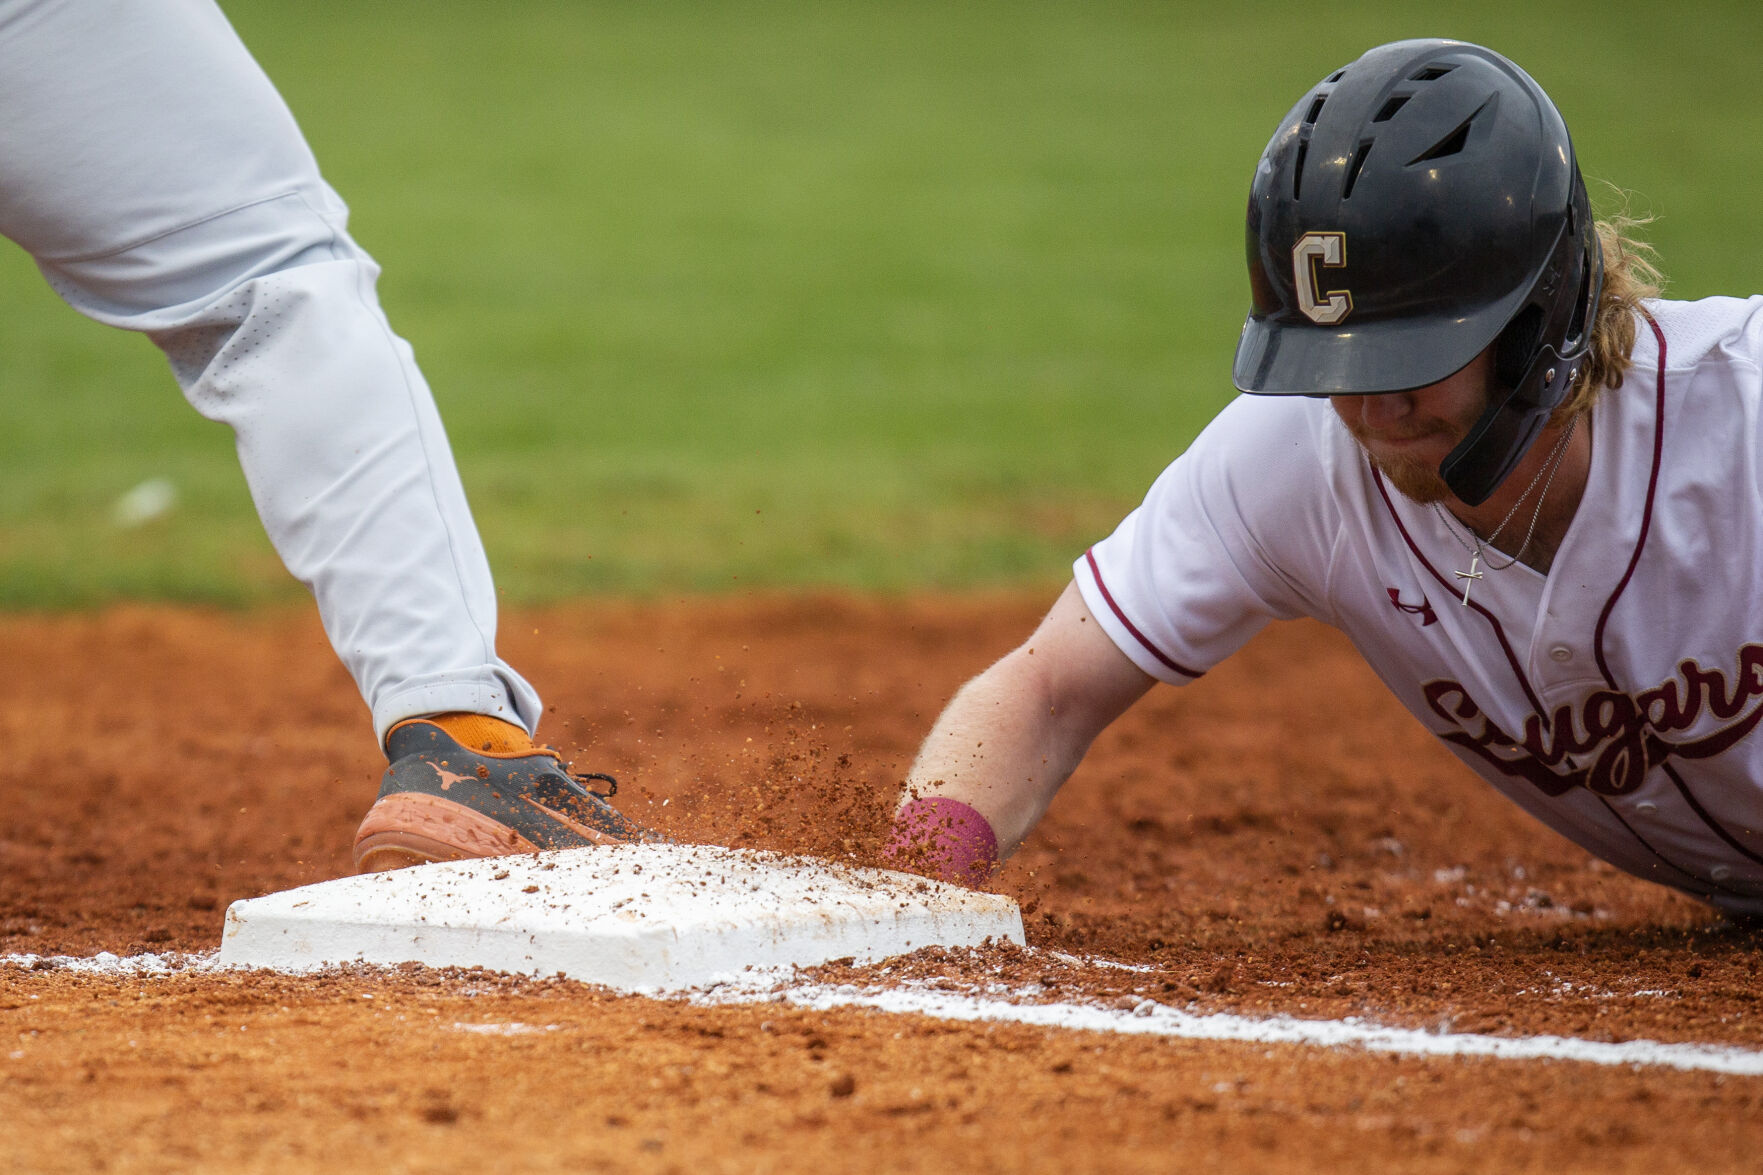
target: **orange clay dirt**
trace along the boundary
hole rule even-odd
[[[1763,1078],[1572,1062],[1434,1058],[951,1022],[857,1010],[695,1006],[481,973],[87,975],[29,956],[201,952],[215,948],[229,901],[341,875],[380,770],[363,709],[307,610],[241,615],[133,606],[90,616],[0,618],[0,797],[0,1169],[35,1170],[998,1170],[1754,1171],[1763,1147]],[[1106,735],[995,887],[1023,902],[1030,948],[911,959],[911,972],[944,982],[1033,981],[1073,1001],[1336,1018],[1463,1032],[1763,1046],[1757,937],[1683,898],[1618,874],[1526,819],[1433,744],[1329,630],[1279,625],[1201,683],[1157,689]],[[617,774],[623,809],[681,838],[868,858],[916,741],[957,685],[1026,635],[1051,593],[892,600],[775,596],[645,604],[591,603],[504,616],[502,648],[548,695],[546,735],[583,768]],[[1147,965],[1133,972],[1060,958],[1052,952]]]

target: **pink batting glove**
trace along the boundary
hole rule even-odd
[[[987,880],[1000,865],[997,836],[987,819],[971,805],[946,797],[929,797],[910,800],[895,815],[889,840],[883,851],[884,858],[898,866],[961,885],[976,886]]]

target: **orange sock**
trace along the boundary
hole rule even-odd
[[[535,750],[531,737],[523,727],[490,716],[469,712],[451,712],[428,717],[424,720],[434,723],[463,746],[475,750],[498,754],[517,754]]]

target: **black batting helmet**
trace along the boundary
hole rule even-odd
[[[1246,236],[1253,303],[1236,352],[1233,379],[1240,391],[1264,394],[1339,395],[1405,391],[1444,380],[1494,343],[1496,385],[1485,412],[1441,465],[1440,475],[1459,500],[1478,505],[1507,477],[1571,387],[1588,346],[1602,279],[1602,258],[1572,143],[1559,111],[1535,81],[1508,59],[1483,47],[1447,40],[1409,40],[1377,47],[1316,85],[1287,115],[1259,160],[1249,199]]]

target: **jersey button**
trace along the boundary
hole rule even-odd
[[[1728,866],[1724,865],[1716,865],[1710,869],[1710,876],[1715,882],[1723,881],[1730,877],[1732,873],[1732,869]]]
[[[1549,650],[1549,654],[1550,658],[1557,662],[1562,663],[1570,661],[1573,656],[1572,650],[1568,647],[1564,645],[1556,645]]]
[[[1640,801],[1635,806],[1635,811],[1640,814],[1645,815],[1651,815],[1657,812],[1657,804],[1651,801]]]

